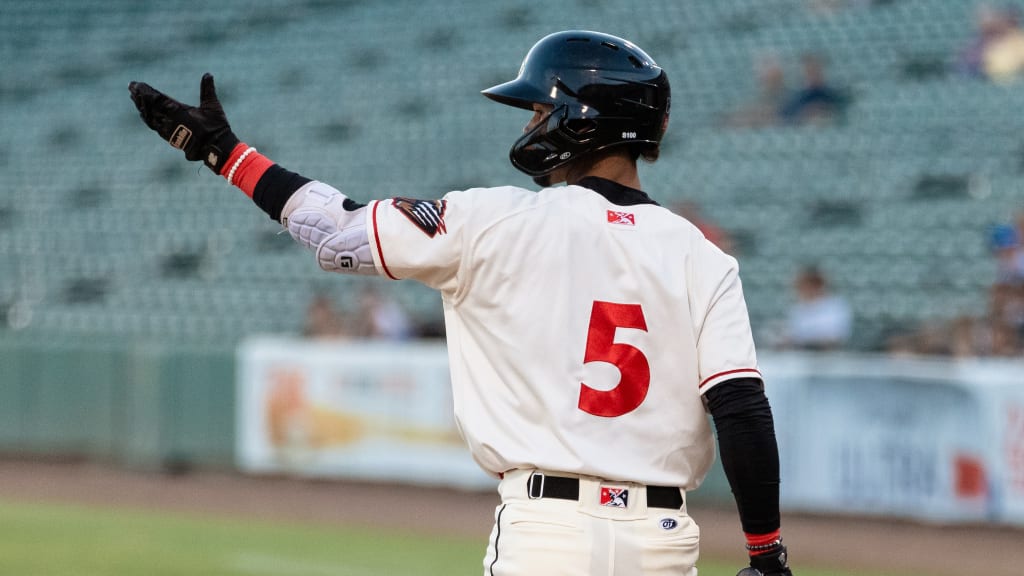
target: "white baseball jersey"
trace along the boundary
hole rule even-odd
[[[444,308],[456,420],[476,462],[494,476],[515,468],[537,468],[639,483],[696,488],[715,458],[713,440],[701,393],[732,377],[760,377],[736,260],[717,249],[689,222],[650,201],[646,195],[602,181],[605,195],[581,186],[550,188],[535,192],[511,186],[451,192],[440,200],[387,199],[368,204],[363,222],[375,269],[390,278],[417,280],[441,292]]]

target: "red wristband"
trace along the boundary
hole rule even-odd
[[[240,142],[231,150],[227,159],[221,169],[220,174],[226,178],[231,168],[238,160],[241,156],[249,147],[246,143]]]
[[[754,556],[771,551],[777,545],[781,544],[781,530],[775,530],[774,532],[763,534],[753,534],[745,533],[746,541],[746,547],[749,555]]]
[[[239,143],[232,150],[221,171],[221,175],[225,177],[229,182],[242,190],[248,197],[252,198],[256,185],[265,172],[272,166],[273,162],[245,143]]]

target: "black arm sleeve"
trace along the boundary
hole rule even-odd
[[[742,527],[746,534],[768,534],[780,528],[779,500],[779,458],[771,409],[760,380],[752,378],[741,378],[720,383],[707,392],[705,396],[717,433],[722,464],[736,501]]]
[[[261,176],[253,191],[253,201],[275,221],[280,221],[281,212],[293,193],[311,180],[274,164]]]
[[[261,177],[254,188],[253,201],[275,221],[280,221],[281,213],[285,205],[295,191],[311,181],[310,179],[289,171],[274,163]],[[343,204],[346,210],[353,211],[365,205],[346,197]]]

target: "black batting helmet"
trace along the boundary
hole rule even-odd
[[[670,89],[666,74],[644,51],[625,39],[597,32],[573,30],[550,34],[535,44],[525,58],[516,79],[484,90],[484,95],[500,103],[530,110],[535,103],[548,104],[554,107],[549,117],[517,140],[510,151],[510,160],[516,168],[534,177],[543,176],[576,159],[618,145],[635,145],[640,150],[657,147],[667,126],[670,104]]]

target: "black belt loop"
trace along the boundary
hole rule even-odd
[[[579,479],[546,475],[538,470],[528,476],[527,487],[528,498],[532,500],[546,498],[573,500],[579,500]],[[646,486],[648,507],[657,508],[680,509],[683,505],[683,497],[679,488],[660,486]]]
[[[542,472],[533,472],[528,479],[528,497],[531,499],[539,499],[544,496],[545,476]]]

